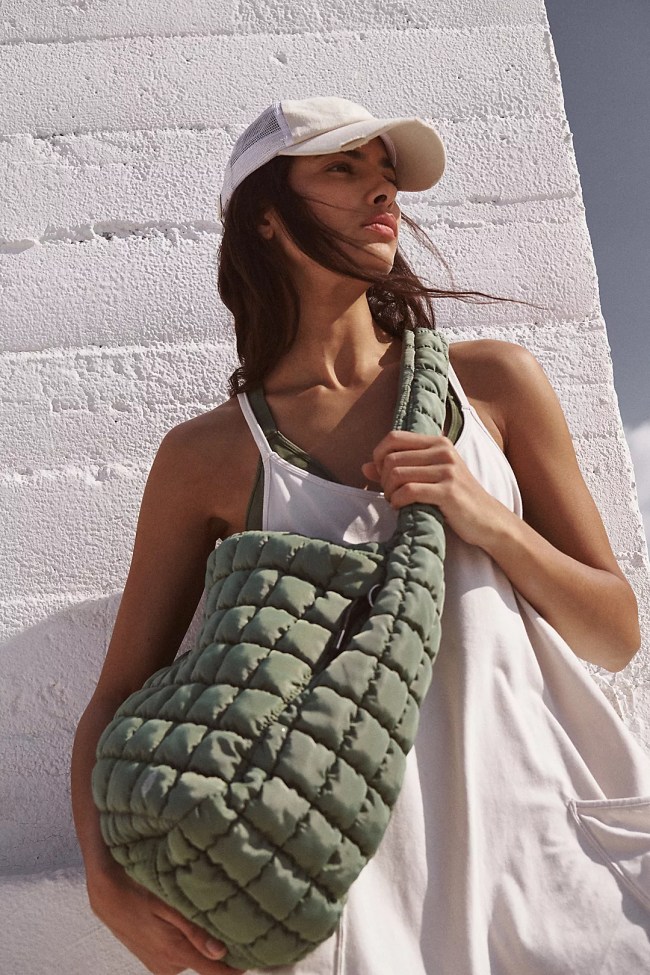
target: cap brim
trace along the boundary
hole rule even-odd
[[[443,142],[433,127],[417,118],[401,119],[368,119],[342,126],[281,150],[277,155],[300,156],[321,155],[359,147],[379,135],[388,134],[392,140],[396,151],[396,170],[398,182],[398,189],[406,191],[420,191],[430,188],[440,180],[445,168],[446,157]]]

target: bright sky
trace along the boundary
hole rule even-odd
[[[563,85],[566,112],[574,139],[574,145],[598,275],[601,304],[611,346],[616,387],[622,415],[635,466],[639,497],[647,533],[650,538],[650,383],[649,379],[650,263],[650,0],[546,0],[546,8]]]

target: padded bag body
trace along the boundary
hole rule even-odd
[[[229,947],[225,962],[239,968],[284,966],[302,958],[335,931],[350,886],[380,844],[400,788],[439,643],[443,593],[444,531],[440,514],[433,506],[414,504],[400,510],[396,530],[389,541],[345,546],[286,532],[248,531],[229,537],[213,550],[207,561],[204,620],[196,646],[150,678],[122,704],[98,742],[92,785],[104,838],[113,855],[130,876]],[[447,384],[447,342],[437,332],[421,328],[404,333],[401,383],[394,427],[434,435],[443,429]]]

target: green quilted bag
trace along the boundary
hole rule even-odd
[[[248,531],[226,538],[207,560],[204,620],[196,647],[151,677],[123,703],[98,742],[92,785],[106,844],[128,875],[227,945],[226,963],[239,968],[269,968],[297,961],[334,933],[349,889],[382,840],[403,779],[406,756],[416,737],[420,704],[428,688],[439,643],[443,592],[444,529],[439,511],[431,506],[414,504],[400,510],[397,528],[389,541],[346,546],[285,532]],[[405,332],[396,428],[437,435],[443,428],[447,387],[447,343],[437,332],[421,328]]]

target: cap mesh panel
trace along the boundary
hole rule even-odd
[[[282,131],[281,127],[277,120],[274,106],[270,107],[257,118],[240,136],[237,140],[231,154],[231,163],[233,167],[239,158],[254,145],[272,135],[279,136],[278,142],[285,142],[281,135]]]
[[[251,173],[263,165],[277,154],[278,150],[288,144],[284,128],[278,119],[279,105],[273,105],[256,118],[239,137],[234,146],[227,166],[220,200],[222,215],[234,190]]]

